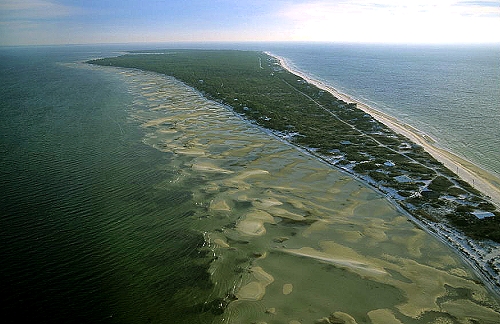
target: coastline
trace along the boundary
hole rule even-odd
[[[286,70],[301,77],[308,82],[323,90],[327,91],[335,97],[348,103],[355,103],[357,107],[365,112],[397,133],[406,137],[415,143],[422,146],[424,150],[473,187],[488,197],[491,203],[500,209],[500,178],[499,178],[469,161],[445,149],[439,147],[432,138],[415,128],[395,118],[345,94],[332,87],[312,78],[306,74],[292,67],[284,57],[268,52],[265,53],[277,59],[282,67]]]
[[[429,214],[423,213],[422,219],[414,215],[409,215],[417,217],[420,222],[412,221],[414,217],[401,217],[428,233],[439,238],[442,241],[451,249],[449,253],[455,252],[457,256],[461,257],[465,263],[469,263],[477,276],[497,300],[500,299],[500,245],[491,240],[477,241],[471,239],[462,232],[444,223],[442,223],[432,216],[434,212],[441,216],[446,212],[454,211],[455,209],[442,208],[444,210],[436,210],[439,207],[429,206]],[[185,76],[183,66],[179,66],[179,71],[175,70],[171,71],[157,68],[157,64],[148,65],[139,59],[127,57],[114,61],[111,59],[104,60],[98,64],[107,66],[112,65],[135,68],[171,75],[197,90],[201,95],[206,96],[226,105],[237,115],[246,116],[244,106],[245,96],[240,97],[229,91],[225,91],[223,95],[219,95],[217,84],[215,82],[215,90],[208,82],[200,82],[200,80],[210,80],[210,76],[202,73],[197,75],[193,70],[194,77],[190,74]],[[339,99],[355,103],[348,95],[342,94],[334,89],[326,86],[321,82],[317,81],[290,67],[283,58],[275,56],[268,53],[260,52],[271,58],[270,71],[272,76],[274,68],[271,65],[275,65],[276,71],[282,71],[287,73],[288,81],[280,78],[275,82],[282,84],[283,81],[290,86],[289,82],[293,82],[298,81],[297,86],[305,88],[320,89]],[[338,169],[343,170],[362,183],[377,189],[382,195],[386,196],[388,201],[400,211],[406,211],[406,207],[413,208],[404,204],[405,199],[391,187],[386,187],[372,178],[364,176],[365,173],[359,173],[353,170],[353,165],[362,160],[354,156],[348,165],[341,165]],[[319,152],[314,149],[310,149],[307,142],[297,146],[289,142],[295,148],[303,149],[312,156],[332,166],[336,164],[336,161],[328,156],[324,156]],[[282,133],[271,124],[261,123],[256,123],[265,130],[266,133],[273,134],[286,142],[290,139],[287,133]],[[230,69],[227,77],[229,81],[236,82],[240,82],[241,73],[233,73]],[[301,124],[304,116],[308,114],[308,110],[305,111],[295,110],[295,116]],[[324,110],[322,105],[292,85],[297,92],[313,100],[315,104],[311,108],[318,106]],[[198,52],[199,57],[190,58],[199,62],[205,62],[205,64],[213,64],[210,62],[206,63],[204,60],[203,52]],[[439,170],[431,166],[431,169],[436,171],[437,174],[446,175],[447,171],[441,171],[445,166],[439,165]],[[480,192],[475,192],[470,195],[478,198],[482,201],[488,201]],[[255,57],[246,57],[245,59],[252,60],[252,67],[247,70],[251,73],[255,67]],[[455,181],[463,182],[456,174],[451,177]],[[238,55],[236,59],[229,63],[240,64],[240,59]],[[363,116],[365,112],[361,109],[355,113],[360,116]],[[254,85],[243,82],[245,91],[245,86],[249,87],[253,89]],[[343,136],[344,133],[334,132],[332,136]],[[216,207],[226,211],[227,206],[223,205]],[[237,105],[233,107],[233,99],[239,101]],[[460,202],[457,204],[465,205],[470,200],[465,200],[464,204]],[[256,116],[250,116],[250,120],[255,120]],[[395,134],[386,129],[387,134]],[[424,163],[432,159],[426,157]],[[277,90],[282,90],[279,86],[275,86]],[[408,142],[409,140],[400,139],[404,142]],[[406,127],[412,130],[410,126],[406,124]],[[389,121],[391,116],[386,116]],[[418,131],[413,129],[413,132],[418,133]],[[264,89],[268,89],[267,83]],[[312,127],[317,126],[313,122]],[[199,86],[207,84],[210,86]],[[238,111],[236,107],[242,108]],[[307,86],[308,82],[312,87]],[[301,80],[296,80],[298,76]],[[214,98],[210,96],[216,94]],[[296,99],[300,101],[302,97]],[[428,137],[428,141],[433,139]],[[282,99],[286,102],[287,98]],[[387,147],[381,143],[378,144]],[[404,212],[402,213],[408,215],[408,213]],[[259,63],[258,67],[262,68]],[[268,119],[263,118],[266,122]],[[414,176],[418,177],[418,173]],[[146,60],[146,63],[151,61]],[[170,60],[179,63],[175,60]],[[375,120],[370,117],[370,120]]]
[[[444,149],[438,147],[434,139],[410,125],[406,124],[391,116],[377,110],[343,93],[332,87],[312,78],[306,74],[291,67],[284,58],[269,52],[264,53],[278,60],[280,65],[289,72],[299,76],[311,84],[331,94],[335,97],[348,103],[354,103],[362,110],[394,131],[406,137],[413,142],[422,146],[424,150],[460,177],[489,198],[489,202],[500,208],[500,188],[494,184],[500,184],[500,179],[468,161]],[[459,233],[443,224],[438,224],[418,219],[403,208],[395,201],[387,195],[388,200],[413,223],[448,246],[458,254],[464,262],[470,266],[488,289],[496,298],[500,299],[498,273],[491,273],[478,246]],[[361,181],[365,182],[362,177],[352,174]]]

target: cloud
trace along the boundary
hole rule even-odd
[[[0,45],[4,45],[58,43],[58,37],[67,42],[71,42],[71,39],[65,39],[68,37],[70,24],[67,23],[73,20],[77,16],[85,14],[85,10],[80,8],[64,5],[53,0],[0,0]]]
[[[475,16],[489,18],[495,18],[500,19],[500,1],[460,1],[455,4],[456,8],[461,11],[462,15],[467,16]]]
[[[387,0],[320,0],[318,1],[304,1],[287,6],[282,10],[281,14],[285,17],[293,19],[319,18],[333,16],[347,15],[353,18],[361,16],[413,15],[431,14],[434,16],[441,15],[445,16],[458,15],[497,14],[500,19],[500,1],[467,1],[445,0],[417,0],[413,1]]]
[[[83,12],[80,8],[63,5],[54,1],[46,0],[0,0],[0,16],[2,20],[17,20],[48,19],[62,17],[66,17],[81,13]]]
[[[305,1],[286,6],[280,13],[281,19],[288,20],[293,31],[291,35],[297,40],[375,42],[407,42],[416,43],[500,41],[500,36],[494,34],[493,30],[500,29],[500,16],[496,13],[500,9],[491,5],[491,1],[460,2],[451,0],[416,0],[411,2],[395,0],[336,0],[332,1],[320,0],[318,1]]]
[[[471,6],[487,7],[500,8],[500,3],[497,1],[461,1],[457,3],[458,5]]]

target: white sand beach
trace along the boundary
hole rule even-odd
[[[413,127],[362,102],[354,99],[348,95],[343,93],[332,87],[310,77],[303,73],[292,68],[290,64],[284,58],[270,53],[266,53],[279,60],[281,66],[290,72],[300,76],[305,80],[321,89],[329,92],[337,98],[349,103],[356,103],[358,107],[370,115],[396,132],[408,138],[415,143],[420,145],[437,160],[442,163],[449,169],[454,172],[462,179],[487,196],[493,204],[500,208],[500,178],[481,168],[469,161],[449,151],[442,148],[429,136]]]

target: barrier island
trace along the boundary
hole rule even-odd
[[[131,52],[123,56],[93,60],[87,63],[100,65],[140,69],[170,75],[199,91],[206,97],[228,106],[248,121],[268,130],[282,139],[308,152],[318,158],[364,181],[379,190],[409,215],[411,220],[456,248],[480,273],[494,291],[500,289],[500,212],[488,198],[439,162],[418,145],[406,137],[395,132],[358,107],[356,103],[345,101],[326,90],[318,87],[305,78],[284,68],[278,58],[263,52],[223,50],[161,50],[163,51]]]

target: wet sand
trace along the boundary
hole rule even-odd
[[[195,210],[190,217],[196,220],[196,229],[205,235],[208,250],[213,256],[209,273],[214,284],[213,295],[230,301],[220,319],[223,323],[326,323],[343,321],[347,323],[448,323],[451,315],[464,322],[472,318],[480,323],[495,323],[500,321],[500,307],[466,264],[447,246],[413,224],[385,198],[370,187],[277,139],[241,119],[225,107],[207,100],[193,90],[170,78],[152,73],[122,70],[137,98],[136,105],[131,111],[131,119],[145,130],[144,143],[175,157],[173,164],[164,166],[179,174],[175,180],[165,185],[191,188]],[[148,79],[147,83],[138,83],[136,79]]]
[[[311,78],[305,74],[292,68],[284,58],[275,55],[271,53],[266,53],[279,60],[281,66],[290,72],[298,75],[319,88],[329,92],[337,98],[349,103],[356,103],[357,107],[369,114],[379,121],[398,133],[405,136],[415,143],[420,145],[437,160],[442,163],[449,169],[454,172],[464,180],[490,198],[492,203],[500,208],[500,178],[481,168],[469,161],[439,146],[437,142],[429,136],[413,127],[393,117],[373,108],[366,104],[354,99],[348,95],[340,92],[336,89],[317,80]]]

